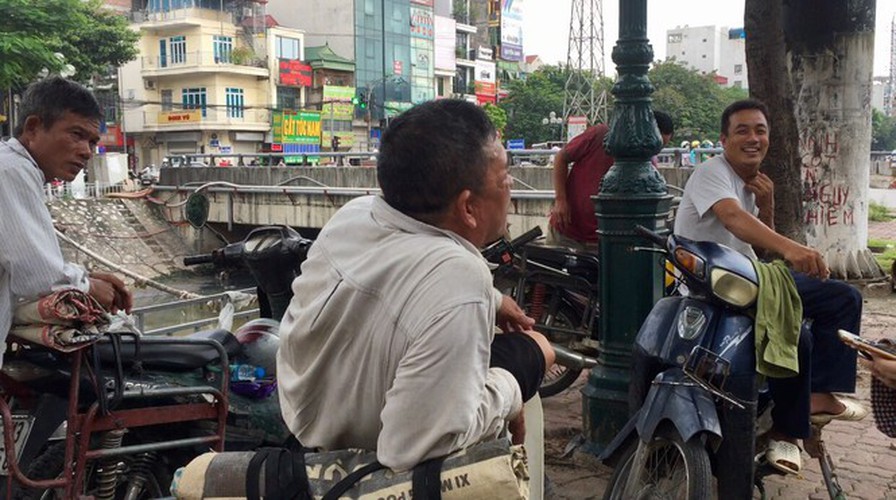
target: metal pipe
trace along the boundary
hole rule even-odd
[[[597,364],[597,360],[592,357],[580,354],[555,343],[550,343],[555,352],[555,363],[573,370],[589,369],[593,367]]]

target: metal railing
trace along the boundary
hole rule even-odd
[[[160,56],[143,56],[141,59],[143,70],[158,70],[188,68],[205,67],[225,68],[229,66],[243,67],[268,68],[266,58],[254,56],[246,57],[237,56],[232,52],[226,52],[216,53],[212,51],[189,51],[191,52],[167,54],[164,58]]]
[[[47,201],[75,199],[97,199],[105,197],[108,193],[118,193],[124,191],[124,184],[117,184],[113,185],[100,183],[85,183],[81,185],[66,182],[57,184],[48,183],[43,186]]]
[[[226,300],[227,292],[211,295],[196,299],[186,299],[135,308],[131,311],[136,325],[143,334],[149,336],[170,336],[178,332],[197,331],[204,327],[218,322],[218,314],[206,307],[209,302]],[[163,323],[157,319],[154,322],[152,316],[163,316],[178,312],[178,317],[189,316],[189,312],[203,313],[208,312],[207,316],[171,324],[166,324],[147,329],[148,325]],[[254,308],[235,312],[233,316],[234,320],[241,319],[249,319],[258,317],[259,309]],[[255,295],[256,288],[246,288],[236,292]]]

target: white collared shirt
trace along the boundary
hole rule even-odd
[[[44,175],[33,158],[19,141],[13,138],[0,144],[0,365],[2,365],[2,354],[5,350],[5,340],[12,324],[14,308],[18,302],[32,300],[60,287],[73,286],[84,291],[89,291],[88,273],[79,266],[64,262],[49,212],[44,203]]]

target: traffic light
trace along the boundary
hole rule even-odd
[[[362,110],[367,108],[368,104],[367,99],[367,95],[365,91],[359,91],[356,95],[352,97],[352,104],[359,107]]]

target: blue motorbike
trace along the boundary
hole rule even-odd
[[[676,235],[663,236],[639,226],[636,231],[656,246],[635,250],[660,252],[679,272],[678,279],[687,289],[688,294],[666,297],[657,302],[643,323],[634,342],[629,399],[631,418],[600,456],[602,462],[616,468],[604,499],[678,498],[691,500],[753,498],[754,486],[764,495],[762,478],[776,471],[762,461],[763,453],[757,454],[757,416],[769,408],[769,398],[756,373],[753,311],[759,294],[759,280],[751,261],[739,252],[712,242],[697,242]],[[830,498],[844,498],[820,434],[820,427],[813,427],[813,436],[803,442],[808,452],[819,460]]]

